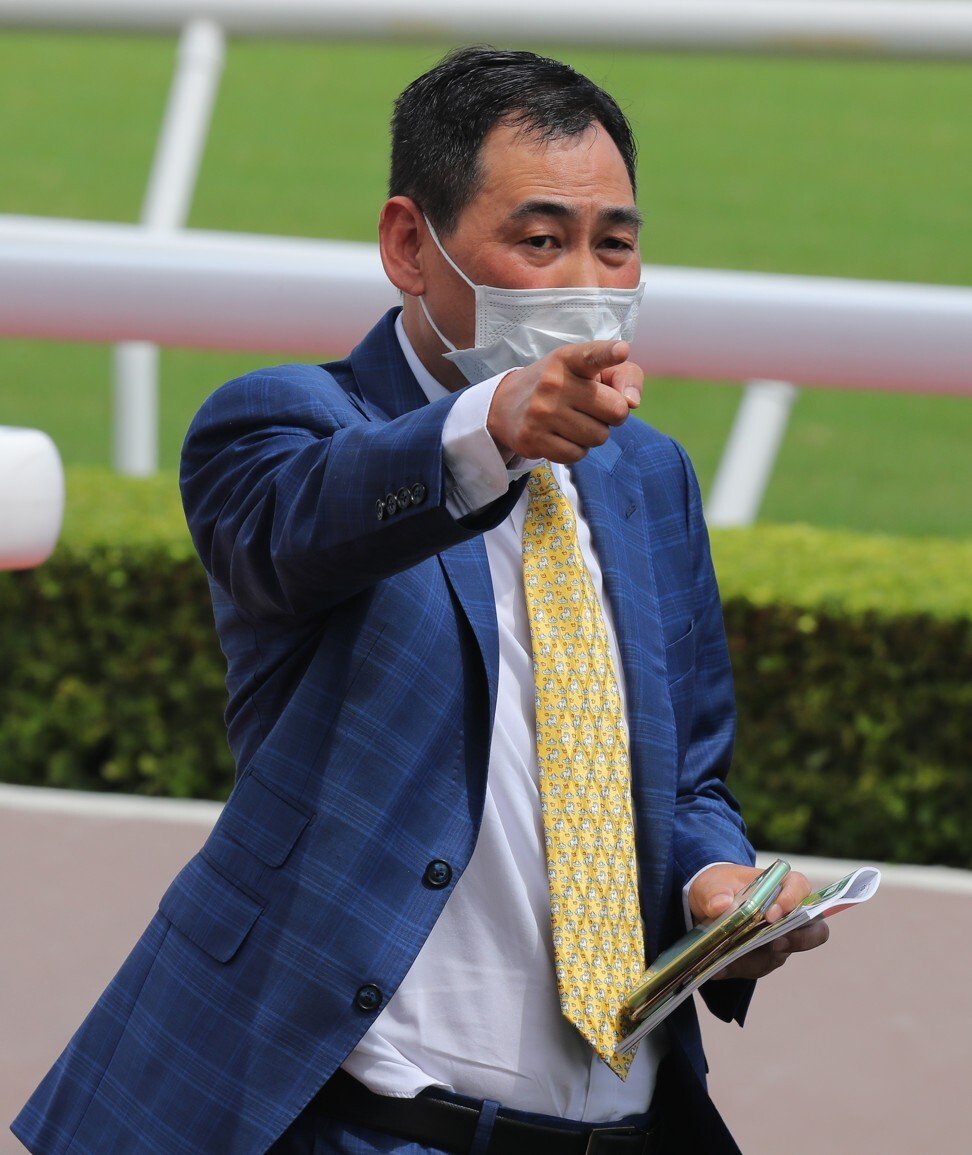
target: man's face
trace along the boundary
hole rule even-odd
[[[622,155],[603,127],[595,124],[580,136],[545,142],[503,123],[489,132],[480,151],[481,189],[462,212],[455,230],[441,239],[450,256],[474,283],[509,288],[587,287],[636,288],[640,278],[639,217]],[[430,238],[425,253],[425,303],[439,327],[460,349],[474,345],[474,293],[439,254]]]

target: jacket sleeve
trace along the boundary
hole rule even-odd
[[[246,614],[265,617],[324,611],[348,597],[500,522],[515,499],[514,491],[472,517],[457,519],[447,511],[441,430],[458,393],[391,420],[367,420],[328,373],[316,367],[293,365],[255,373],[229,383],[210,397],[192,423],[183,448],[179,485],[192,538],[207,571]],[[406,492],[407,499],[388,508],[386,497]]]
[[[734,694],[720,598],[713,568],[697,478],[685,452],[678,446],[685,474],[687,490],[687,529],[693,577],[696,654],[694,705],[688,746],[677,788],[674,839],[676,877],[680,887],[703,867],[721,861],[752,865],[756,859],[737,803],[726,784],[733,753],[736,718]],[[706,984],[700,991],[710,1010],[721,1019],[742,1021],[754,988],[751,981],[725,980]]]

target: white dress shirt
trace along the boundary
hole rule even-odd
[[[607,1121],[647,1109],[667,1042],[664,1027],[643,1040],[624,1083],[611,1071],[561,1013],[556,981],[535,745],[535,691],[529,625],[522,582],[521,533],[528,498],[525,492],[504,522],[484,535],[495,599],[499,641],[498,692],[482,825],[474,853],[424,946],[400,986],[343,1066],[376,1093],[409,1098],[431,1084],[519,1109],[585,1121]],[[443,431],[444,461],[454,484],[448,499],[451,512],[460,515],[483,506],[505,493],[511,481],[537,463],[517,460],[508,469],[486,429],[486,415],[500,376],[467,388],[452,409]],[[624,705],[624,681],[610,605],[604,594],[601,570],[569,470],[553,463],[554,475],[577,515],[579,544],[601,603]],[[410,367],[430,402],[448,394],[417,359],[398,318],[395,329]]]

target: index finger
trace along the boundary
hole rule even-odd
[[[627,341],[593,341],[575,345],[568,345],[559,350],[565,366],[574,376],[594,380],[603,369],[623,363],[629,355],[630,347]]]

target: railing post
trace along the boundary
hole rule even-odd
[[[799,391],[797,387],[787,382],[758,380],[747,383],[706,504],[707,522],[714,527],[750,526],[757,517],[786,428],[791,410]]]
[[[174,76],[140,218],[146,228],[160,233],[179,229],[186,223],[208,132],[225,56],[224,36],[220,26],[207,18],[189,21],[180,35]],[[158,469],[158,347],[145,342],[132,342],[116,346],[114,353],[114,465],[120,473],[132,476],[149,476]]]

